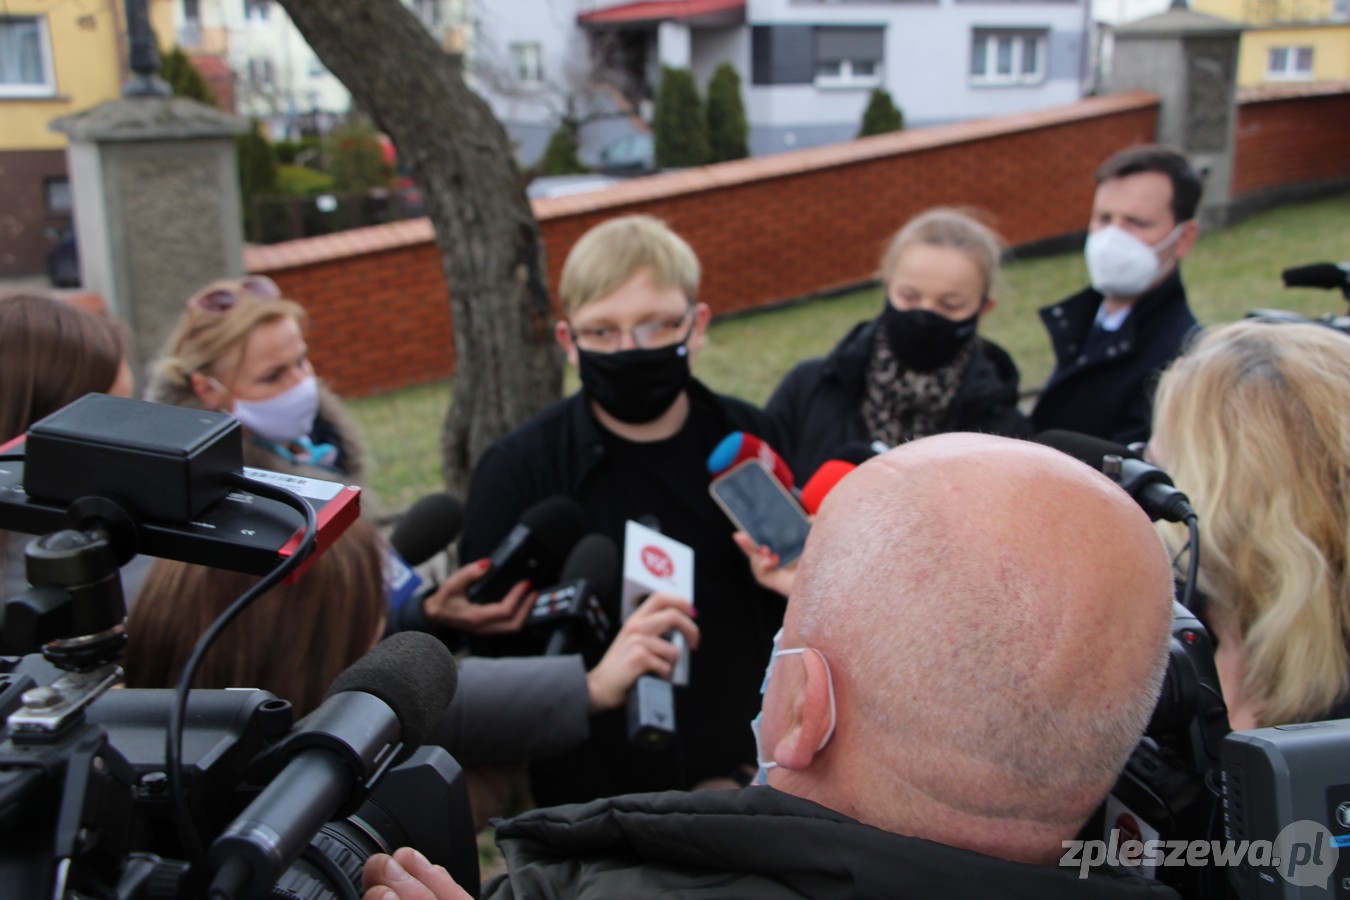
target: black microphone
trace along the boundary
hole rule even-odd
[[[449,493],[442,492],[425,496],[416,501],[400,518],[389,535],[389,543],[404,561],[411,567],[420,565],[448,547],[460,535],[465,519],[464,509],[459,500]]]
[[[1281,274],[1285,287],[1307,287],[1327,289],[1350,287],[1350,263],[1338,264],[1326,262],[1307,265],[1285,269]]]
[[[1175,488],[1169,475],[1149,463],[1125,446],[1092,436],[1065,430],[1049,430],[1036,435],[1035,441],[1063,452],[1106,474],[1119,484],[1155,522],[1160,518],[1174,522],[1184,522],[1196,513],[1185,494]]]
[[[483,604],[500,601],[516,583],[526,579],[535,585],[555,583],[567,555],[585,533],[590,531],[589,519],[583,507],[575,501],[564,497],[551,497],[535,504],[523,513],[519,522],[491,554],[489,567],[484,576],[469,586],[465,593],[472,602]]]
[[[526,624],[533,629],[549,628],[550,634],[545,655],[553,656],[573,652],[581,629],[583,639],[597,646],[603,646],[609,637],[610,621],[604,610],[604,602],[617,597],[620,564],[617,544],[605,534],[593,533],[582,538],[567,557],[558,585],[540,593],[536,600]]]
[[[213,843],[208,857],[215,873],[210,892],[211,899],[269,896],[273,886],[326,821],[353,813],[383,773],[415,751],[449,705],[458,680],[453,656],[438,639],[421,632],[402,632],[389,637],[337,677],[320,706],[298,723],[271,755],[286,765]]]

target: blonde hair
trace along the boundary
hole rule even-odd
[[[680,287],[691,304],[695,302],[701,274],[699,260],[689,244],[660,220],[648,215],[629,215],[608,220],[587,231],[569,252],[562,271],[560,289],[562,308],[565,315],[570,316],[587,303],[610,295],[642,268],[649,268],[654,286],[660,289]]]
[[[161,357],[155,364],[160,375],[171,383],[190,389],[191,375],[198,372],[220,375],[218,364],[241,346],[256,327],[287,317],[294,319],[303,329],[309,321],[303,307],[290,300],[265,296],[249,291],[240,280],[220,280],[202,289],[194,297],[219,289],[233,293],[238,300],[230,309],[220,312],[207,310],[190,301],[164,347]]]
[[[1200,530],[1200,586],[1213,606],[1232,615],[1242,634],[1247,656],[1244,690],[1261,701],[1260,724],[1267,726],[1319,718],[1350,686],[1350,581],[1347,577],[1350,446],[1350,338],[1320,325],[1247,322],[1218,329],[1196,343],[1163,374],[1156,397],[1153,434],[1164,465],[1198,510]]]
[[[984,294],[987,298],[998,286],[1003,243],[1000,237],[990,228],[979,221],[970,213],[956,208],[938,207],[926,211],[911,219],[890,240],[882,257],[879,276],[884,286],[889,283],[903,251],[913,244],[923,244],[954,249],[963,252],[977,265],[984,278]]]

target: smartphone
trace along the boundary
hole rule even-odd
[[[747,532],[757,545],[766,546],[779,556],[781,566],[787,566],[800,556],[811,526],[801,505],[759,460],[749,458],[713,480],[710,486],[711,496],[739,529]]]

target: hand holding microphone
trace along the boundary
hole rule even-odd
[[[617,636],[596,667],[586,674],[591,713],[617,708],[623,704],[628,691],[640,676],[650,675],[669,680],[681,653],[680,648],[665,636],[672,631],[682,634],[690,649],[698,649],[699,631],[692,617],[696,615],[693,605],[686,599],[663,593],[654,593],[642,602],[624,623]]]
[[[490,560],[484,559],[464,566],[451,575],[423,601],[423,611],[428,621],[474,634],[499,634],[519,631],[530,614],[537,592],[531,592],[529,581],[520,581],[510,588],[503,598],[493,603],[474,603],[467,596],[469,586],[485,576],[489,569]]]

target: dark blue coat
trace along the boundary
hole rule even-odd
[[[1151,432],[1152,395],[1160,372],[1181,352],[1188,338],[1199,326],[1188,305],[1179,272],[1175,271],[1160,284],[1137,299],[1121,328],[1085,353],[1083,349],[1104,296],[1091,287],[1039,312],[1053,346],[1057,363],[1031,414],[1036,430],[1066,429],[1125,444],[1148,439]]]

